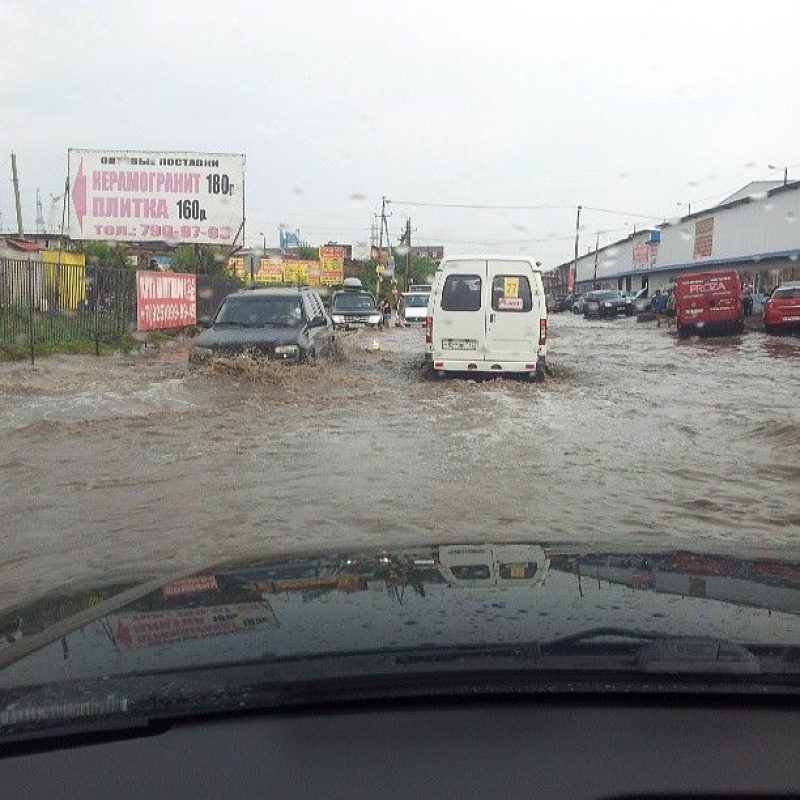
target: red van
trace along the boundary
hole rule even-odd
[[[739,275],[734,269],[679,275],[675,280],[675,304],[678,335],[683,338],[693,333],[740,333],[743,329],[743,316],[742,289]]]

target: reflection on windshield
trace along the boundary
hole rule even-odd
[[[295,326],[301,324],[303,317],[303,312],[300,300],[296,298],[250,298],[248,299],[229,299],[224,303],[217,316],[214,324],[232,324],[256,327],[267,325],[280,325]]]
[[[375,309],[375,304],[371,297],[365,293],[342,293],[335,296],[333,302],[333,310],[340,311],[366,311]]]

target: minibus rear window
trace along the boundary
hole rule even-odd
[[[473,312],[481,309],[481,298],[482,284],[480,276],[465,274],[451,274],[446,278],[442,292],[441,309],[447,311],[456,311]]]
[[[492,310],[503,312],[529,312],[532,308],[532,300],[530,284],[528,278],[522,275],[498,275],[493,278],[492,291]]]

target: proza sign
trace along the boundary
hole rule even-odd
[[[182,243],[232,244],[239,232],[244,218],[244,156],[240,154],[206,154],[182,152],[102,151],[70,149],[68,155],[69,193],[69,236],[76,240],[150,241]]]
[[[700,283],[689,283],[689,294],[720,293],[729,292],[732,288],[723,280],[719,279]]]

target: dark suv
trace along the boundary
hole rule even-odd
[[[617,291],[598,290],[596,291],[591,291],[585,295],[583,310],[584,318],[595,317],[614,317],[620,314],[630,315],[632,312],[632,308],[624,297]]]
[[[195,339],[190,355],[190,364],[198,364],[216,355],[234,355],[247,351],[279,361],[292,362],[313,362],[316,358],[330,356],[333,339],[333,327],[317,291],[310,288],[264,288],[238,291],[226,297],[216,314],[210,329],[204,331]]]

